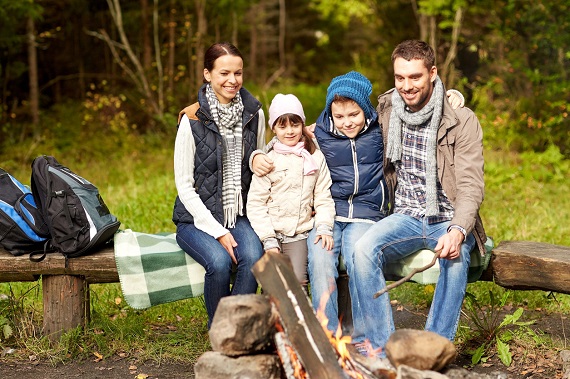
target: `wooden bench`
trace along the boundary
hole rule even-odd
[[[113,248],[109,247],[90,255],[66,260],[61,254],[50,254],[41,262],[31,262],[27,255],[15,257],[0,248],[0,282],[36,281],[41,277],[43,296],[43,332],[52,340],[58,340],[62,333],[78,326],[85,326],[89,319],[90,309],[89,284],[96,283],[113,283],[119,281]],[[504,241],[494,248],[489,266],[482,275],[481,280],[492,281],[505,288],[519,290],[542,290],[570,294],[570,247],[527,241]],[[339,282],[339,309],[350,310],[350,299],[348,295],[347,275],[341,275]]]

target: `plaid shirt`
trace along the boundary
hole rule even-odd
[[[402,160],[394,162],[397,176],[397,183],[395,195],[395,207],[394,212],[411,216],[417,219],[421,219],[425,216],[426,206],[426,172],[427,150],[427,123],[419,126],[409,125],[404,123],[402,128]],[[438,178],[437,179],[437,194],[439,210],[438,215],[428,217],[428,223],[434,223],[448,221],[453,218],[454,210],[452,205],[446,195]]]

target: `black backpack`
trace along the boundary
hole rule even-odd
[[[48,226],[51,238],[50,245],[69,258],[85,255],[113,239],[114,235],[120,226],[120,222],[110,212],[99,193],[98,189],[90,182],[59,163],[53,156],[43,156],[36,157],[32,163],[31,185],[34,198],[41,210]],[[32,260],[42,260],[45,254],[41,257]]]
[[[14,255],[21,255],[35,251],[42,251],[46,242],[49,237],[49,231],[47,226],[29,188],[25,186],[7,172],[0,168],[0,243],[6,250]]]

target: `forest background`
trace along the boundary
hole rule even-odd
[[[333,77],[354,69],[364,73],[374,84],[372,103],[376,105],[376,96],[394,86],[390,53],[401,40],[417,38],[427,41],[436,49],[439,74],[447,88],[457,88],[466,96],[466,105],[475,111],[484,129],[486,196],[481,212],[488,232],[497,243],[508,239],[533,240],[570,246],[570,120],[569,115],[570,27],[569,0],[317,0],[0,0],[0,166],[28,184],[32,158],[48,153],[97,185],[111,211],[122,221],[122,228],[151,233],[174,232],[171,214],[175,192],[172,161],[178,111],[197,100],[197,90],[202,82],[204,50],[214,42],[229,41],[239,47],[244,56],[244,86],[262,101],[265,111],[275,93],[294,93],[302,100],[309,123],[314,121],[323,109],[327,85]],[[93,322],[86,337],[73,333],[56,355],[60,360],[94,351],[108,356],[126,351],[144,351],[143,357],[195,357],[207,347],[205,312],[199,302],[179,302],[140,313],[122,303],[119,285],[94,285]],[[39,336],[40,313],[29,310],[41,308],[41,291],[36,283],[26,286],[0,284],[0,295],[9,294],[9,307],[0,296],[0,347],[22,346],[38,355],[55,353],[41,340],[31,344],[30,337]],[[516,292],[510,295],[515,306],[570,312],[570,296],[560,295],[554,304],[547,293]],[[472,288],[493,305],[493,298],[503,298],[501,289],[492,285]],[[411,302],[429,304],[432,287],[416,289]],[[163,330],[172,332],[164,339]]]

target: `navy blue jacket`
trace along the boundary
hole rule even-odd
[[[367,126],[353,140],[339,133],[335,135],[330,117],[324,110],[316,122],[315,136],[321,150],[325,156],[332,180],[331,193],[335,203],[337,216],[353,219],[363,219],[377,221],[388,215],[387,204],[387,190],[383,172],[383,141],[376,111]]]
[[[198,102],[184,109],[181,114],[186,114],[190,120],[190,124],[196,147],[194,169],[195,188],[202,201],[219,223],[223,224],[224,219],[222,199],[223,169],[223,144],[222,137],[211,115],[205,92],[206,85],[203,85],[198,94]],[[249,167],[249,157],[257,147],[257,137],[259,116],[258,112],[262,104],[243,88],[240,92],[244,107],[242,123],[243,127],[243,152],[241,182],[243,204],[247,204],[247,195],[252,177],[252,173]],[[173,221],[176,225],[180,222],[193,223],[193,218],[177,196],[175,202],[173,213]]]

